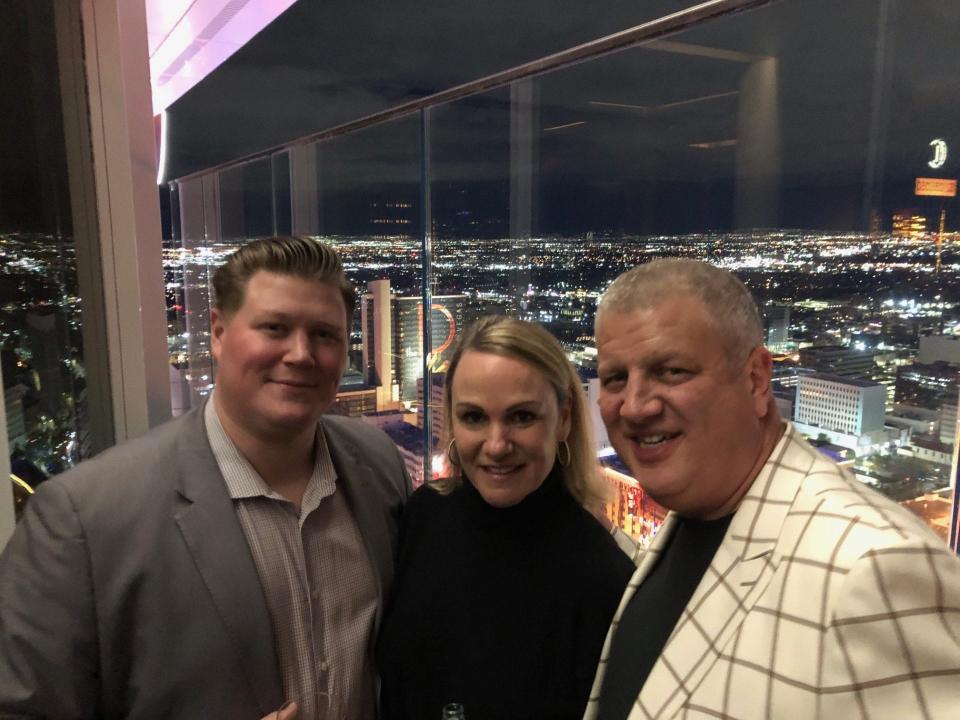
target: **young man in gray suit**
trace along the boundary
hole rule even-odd
[[[40,486],[0,560],[0,718],[100,719],[299,718],[374,718],[376,703],[371,647],[392,577],[399,513],[409,491],[409,478],[397,450],[382,432],[355,420],[320,415],[333,403],[345,362],[355,296],[336,253],[324,244],[303,238],[275,238],[247,243],[215,272],[211,347],[218,366],[215,392],[204,406],[131,442],[115,448]]]
[[[651,262],[620,275],[600,301],[596,323],[601,413],[613,445],[647,493],[671,511],[631,580],[609,631],[585,718],[592,720],[710,717],[765,720],[784,718],[954,718],[960,705],[960,560],[911,513],[871,490],[805,442],[793,426],[780,420],[771,391],[771,356],[764,346],[758,312],[745,287],[731,273],[694,260],[670,259]]]

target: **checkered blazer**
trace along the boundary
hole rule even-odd
[[[960,718],[960,560],[912,514],[865,486],[807,444],[789,422],[785,433],[745,497],[709,567],[682,614],[635,703],[628,720],[652,718]],[[654,565],[677,521],[671,513],[649,549],[638,558],[638,567],[622,599],[607,637],[584,720],[594,719],[611,641],[625,607]]]

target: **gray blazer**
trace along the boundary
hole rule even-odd
[[[201,408],[97,457],[41,485],[0,559],[0,718],[93,719],[257,719],[284,703],[270,619],[252,556],[207,439]],[[352,509],[368,552],[382,602],[392,583],[400,510],[409,493],[409,478],[396,448],[382,432],[355,420],[328,415],[322,420],[339,483]]]

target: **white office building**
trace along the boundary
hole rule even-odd
[[[814,373],[799,377],[794,413],[794,421],[803,434],[813,437],[825,436],[831,443],[855,450],[859,454],[866,454],[880,450],[889,442],[900,435],[895,432],[891,435],[884,427],[886,388],[883,384],[822,373]]]

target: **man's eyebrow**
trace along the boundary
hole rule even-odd
[[[622,369],[634,365],[640,364],[645,367],[654,367],[675,362],[686,362],[687,358],[685,354],[677,351],[667,350],[669,351],[660,351],[642,359],[640,363],[622,359],[603,361],[598,362],[598,371]]]

